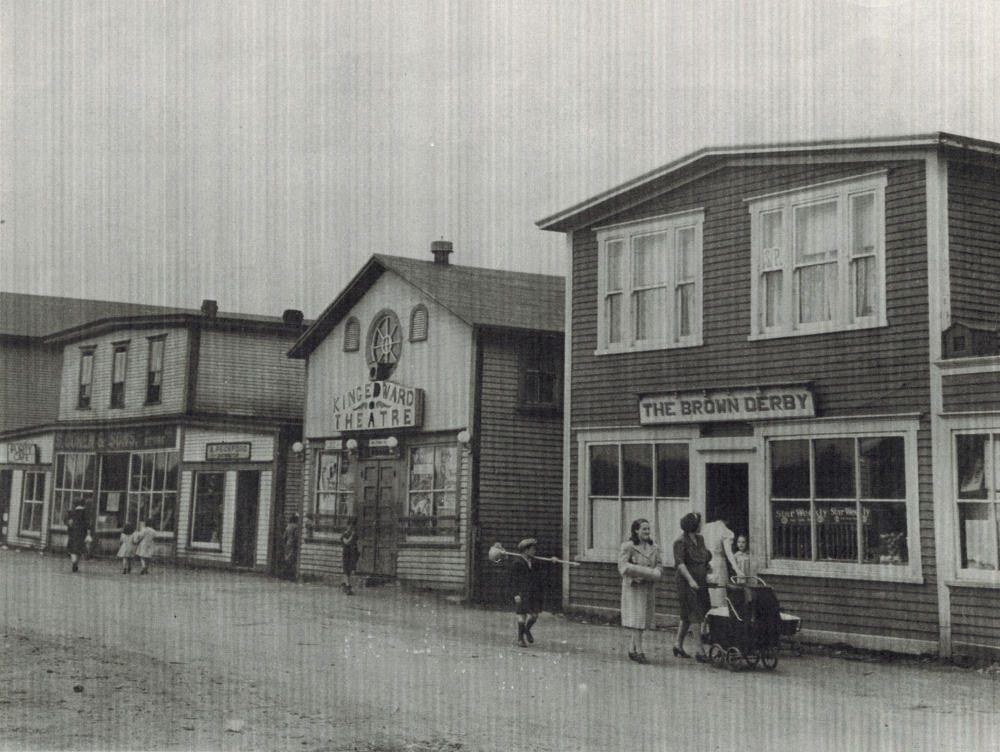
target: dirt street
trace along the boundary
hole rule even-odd
[[[732,673],[670,656],[671,634],[661,630],[646,637],[652,665],[642,666],[625,659],[623,631],[586,618],[544,614],[535,629],[536,645],[524,650],[513,646],[513,615],[464,606],[436,596],[392,587],[360,588],[352,598],[322,583],[291,583],[256,575],[156,566],[148,576],[122,575],[114,561],[86,561],[79,575],[70,574],[68,560],[52,555],[0,550],[0,748],[7,750],[580,750],[992,750],[1000,748],[1000,684],[995,673],[911,660],[844,660],[821,650],[781,659],[776,671],[751,670]]]

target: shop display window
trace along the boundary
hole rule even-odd
[[[677,536],[680,518],[691,510],[689,444],[685,442],[657,443],[636,442],[632,443],[595,443],[587,445],[588,483],[586,526],[584,546],[588,551],[616,555],[621,542],[627,538],[632,521],[638,518],[649,519],[654,531],[654,539],[662,548],[664,541],[673,541]]]
[[[152,520],[151,525],[159,532],[174,533],[176,529],[176,514],[179,476],[178,469],[179,453],[175,451],[135,453],[131,455],[127,504],[125,510],[117,509],[119,514],[124,513],[124,519],[138,528],[138,520]]]
[[[53,497],[50,524],[55,527],[65,527],[67,512],[81,502],[88,507],[93,503],[97,479],[97,455],[80,453],[57,454],[53,485]]]
[[[408,467],[408,489],[406,513],[400,523],[408,536],[457,536],[458,520],[456,495],[457,489],[458,449],[453,445],[418,446],[410,449]]]
[[[1000,567],[1000,496],[997,491],[1000,484],[1000,434],[988,433],[960,434],[955,436],[956,495],[957,501],[960,568],[967,574],[983,571],[997,572]]]
[[[42,524],[42,513],[45,494],[46,476],[45,472],[25,472],[20,517],[20,534],[40,535]]]
[[[191,543],[196,546],[221,548],[225,482],[225,472],[201,472],[196,474],[194,501],[194,507],[192,514]]]
[[[346,527],[348,521],[354,514],[354,486],[355,470],[349,452],[340,450],[319,451],[316,456],[317,466],[317,477],[314,498],[306,529],[309,538],[338,538]]]

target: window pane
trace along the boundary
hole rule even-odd
[[[852,256],[875,254],[875,196],[871,193],[853,196],[851,200],[851,214]]]
[[[795,208],[795,253],[796,263],[800,265],[819,263],[837,259],[837,205],[836,200],[819,204]]]
[[[606,316],[608,328],[608,339],[609,343],[618,343],[622,341],[622,328],[621,317],[622,295],[620,294],[609,295],[606,300]]]
[[[690,504],[688,500],[657,500],[656,504],[657,516],[656,529],[654,533],[658,536],[654,542],[661,548],[661,552],[666,552],[671,548],[673,541],[681,536],[680,523],[681,518],[690,511]]]
[[[998,570],[997,528],[994,505],[990,503],[958,503],[961,563],[962,569],[977,569]]]
[[[633,288],[665,284],[665,261],[667,254],[667,248],[668,238],[666,233],[636,236],[632,240],[632,266]]]
[[[879,437],[859,439],[859,466],[860,496],[864,499],[904,499],[906,495],[904,438],[900,437]]]
[[[690,227],[678,229],[676,237],[677,251],[678,281],[690,281],[696,278],[697,261],[695,254],[695,228]]]
[[[339,462],[340,456],[338,452],[326,452],[318,454],[318,470],[317,493],[332,493],[336,491],[339,477]]]
[[[197,475],[195,509],[192,531],[192,542],[217,543],[221,540],[223,490],[225,477],[223,473],[201,473]],[[140,506],[140,515],[146,511]]]
[[[783,263],[780,255],[782,223],[782,211],[773,211],[761,215],[761,241],[764,252],[763,259],[765,269],[780,267]]]
[[[618,447],[614,445],[595,445],[590,447],[590,496],[618,496],[619,492],[618,476],[619,472],[618,459]]]
[[[176,493],[167,493],[163,495],[163,510],[162,525],[160,529],[163,532],[175,532],[176,508]]]
[[[677,338],[689,337],[693,331],[694,312],[695,300],[695,284],[685,284],[678,286],[677,292]]]
[[[798,323],[813,323],[832,320],[833,316],[833,304],[837,294],[837,288],[836,263],[803,267],[797,270],[799,286],[798,313]]]
[[[622,449],[622,496],[638,496],[653,497],[652,445],[646,444],[623,444]]]
[[[853,304],[853,316],[858,317],[866,317],[875,314],[875,295],[876,291],[875,276],[875,257],[864,257],[853,260],[851,277],[852,289],[851,293]]]
[[[591,520],[590,539],[591,547],[597,549],[608,549],[617,550],[620,543],[619,536],[619,523],[618,519],[620,512],[618,498],[613,499],[591,499]]]
[[[412,450],[411,457],[409,486],[410,490],[432,490],[434,483],[434,452],[433,447],[423,447]]]
[[[435,481],[434,489],[454,489],[456,484],[456,449],[453,447],[436,447]]]
[[[611,241],[606,244],[607,258],[607,293],[623,290],[622,269],[623,241],[622,240]]]
[[[772,507],[772,529],[773,549],[772,553],[775,558],[812,560],[811,539],[810,508],[808,502],[773,502]]]
[[[782,322],[782,295],[783,271],[770,271],[763,274],[764,298],[764,326],[769,327],[779,326]]]
[[[648,340],[653,341],[662,341],[664,337],[664,328],[666,320],[666,305],[667,289],[662,287],[652,289],[640,290],[634,293],[633,297],[634,305],[634,338],[638,341]]]
[[[857,509],[855,503],[844,504],[816,502],[816,513],[817,557],[820,560],[858,561],[857,534],[858,536]]]
[[[622,503],[622,519],[621,523],[622,541],[630,536],[632,522],[637,519],[645,519],[651,522],[651,528],[654,523],[652,499],[643,499],[639,500],[627,500]]]
[[[689,497],[689,461],[688,444],[656,444],[656,471],[657,475],[656,492],[657,497]]]
[[[854,446],[854,439],[824,439],[814,441],[815,465],[816,498],[837,499],[856,498]]]
[[[908,563],[906,505],[901,503],[862,502],[862,562],[895,565]]]
[[[987,499],[987,490],[985,478],[985,459],[986,443],[989,438],[985,435],[957,435],[956,440],[956,447],[958,470],[958,499]]]
[[[771,441],[772,478],[771,489],[772,498],[790,498],[806,499],[810,498],[809,445],[807,440]]]

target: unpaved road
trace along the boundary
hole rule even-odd
[[[810,752],[817,750],[1000,750],[1000,684],[995,674],[908,661],[845,661],[820,653],[782,659],[776,671],[723,672],[669,656],[670,634],[661,631],[646,638],[652,665],[640,666],[624,659],[622,630],[545,613],[534,630],[537,644],[526,650],[513,647],[512,615],[462,606],[434,596],[385,587],[361,590],[352,598],[323,583],[294,584],[260,576],[159,566],[149,576],[121,575],[114,561],[88,561],[76,576],[62,557],[2,550],[0,554],[0,748],[41,750],[470,750],[754,750]]]

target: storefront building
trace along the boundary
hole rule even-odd
[[[567,233],[569,247],[564,515],[565,551],[583,566],[564,570],[564,600],[569,607],[617,612],[621,587],[614,556],[633,518],[649,518],[669,563],[681,516],[690,511],[729,519],[736,532],[748,534],[755,568],[789,610],[802,617],[806,638],[907,652],[970,652],[1000,649],[1000,576],[993,446],[999,436],[996,328],[1000,304],[994,290],[1000,248],[995,209],[1000,145],[940,134],[910,138],[702,150],[538,223],[543,229]],[[672,571],[659,587],[660,618],[672,624],[678,614]],[[972,326],[990,330],[974,339],[994,349],[972,357]]]
[[[114,554],[124,527],[144,520],[156,529],[158,558],[208,565],[276,569],[289,477],[298,478],[300,460],[290,449],[301,436],[301,409],[304,374],[300,364],[288,361],[283,354],[305,328],[299,312],[288,312],[285,319],[218,314],[214,301],[206,301],[202,311],[103,319],[52,334],[45,341],[63,350],[57,420],[49,426],[22,430],[3,445],[9,464],[12,456],[35,460],[34,469],[12,474],[11,498],[21,500],[6,539],[12,545],[60,550],[66,546],[65,514],[79,502],[87,508],[93,534],[93,554]]]
[[[435,243],[433,262],[375,254],[294,346],[289,356],[306,360],[304,521],[299,570],[302,577],[338,577],[341,573],[341,535],[349,519],[356,519],[361,550],[358,572],[371,580],[393,581],[462,593],[482,601],[502,598],[501,568],[488,561],[485,551],[499,539],[511,546],[527,535],[538,537],[542,548],[556,554],[560,543],[562,329],[564,312],[562,278],[450,265],[451,243]]]

